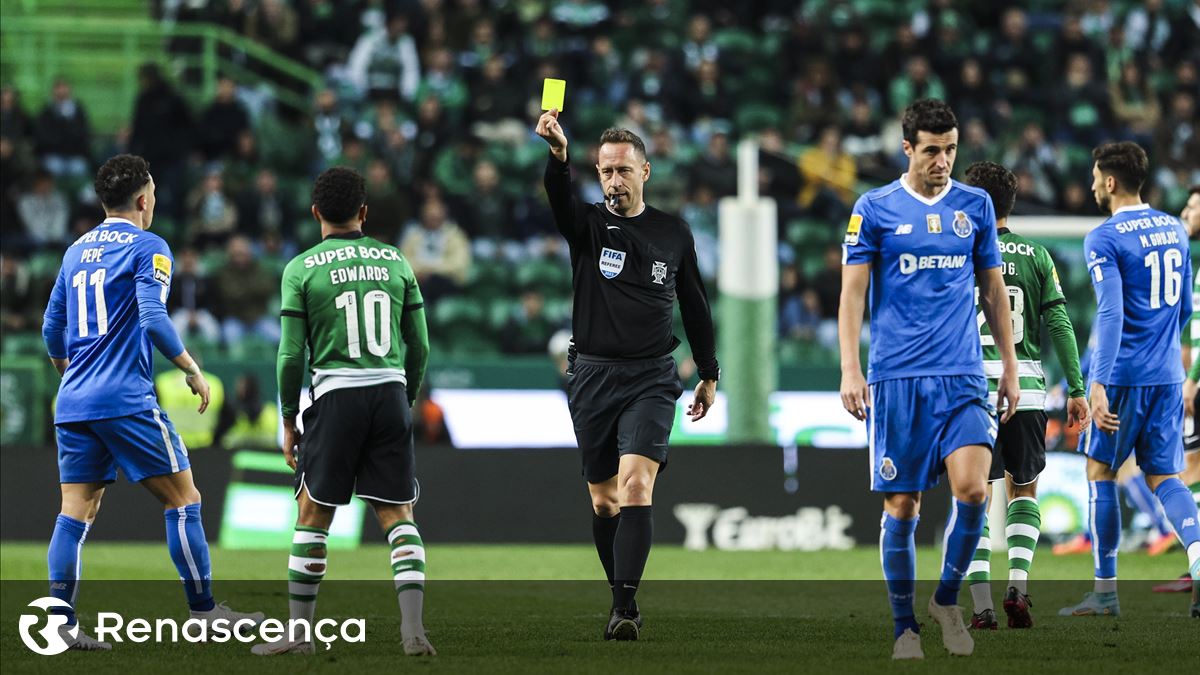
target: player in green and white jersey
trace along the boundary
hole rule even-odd
[[[365,182],[355,171],[338,167],[323,172],[314,184],[312,213],[320,223],[323,241],[295,258],[286,266],[282,281],[282,333],[277,370],[284,433],[283,455],[294,471],[299,512],[288,566],[290,618],[312,625],[318,588],[327,568],[326,542],[335,510],[356,494],[372,506],[390,545],[390,562],[401,611],[401,638],[408,655],[435,655],[422,626],[425,550],[411,510],[419,491],[415,476],[411,406],[420,388],[429,351],[423,299],[410,265],[397,249],[362,234],[367,212]],[[291,634],[274,643],[256,645],[254,654],[312,653],[312,637]],[[303,415],[303,438],[296,424],[307,350],[312,404]]]
[[[1185,467],[1179,478],[1189,487],[1198,504],[1200,504],[1200,422],[1196,414],[1200,395],[1197,384],[1200,379],[1200,308],[1195,304],[1200,298],[1200,278],[1195,279],[1193,294],[1193,312],[1190,323],[1191,363],[1184,385],[1183,392],[1187,417],[1191,420],[1191,432],[1185,436]],[[1200,184],[1189,188],[1189,197],[1180,217],[1190,239],[1195,239],[1200,233]],[[1191,616],[1200,619],[1200,585],[1193,584]]]
[[[1027,581],[1040,530],[1040,512],[1036,496],[1037,478],[1046,465],[1046,385],[1041,358],[1041,325],[1045,321],[1068,383],[1068,424],[1086,424],[1089,415],[1075,335],[1054,263],[1045,247],[1010,231],[1006,223],[1015,201],[1018,180],[1010,170],[991,162],[976,162],[966,170],[967,183],[988,191],[995,207],[1003,274],[1009,295],[1021,393],[1017,413],[1007,422],[999,426],[989,481],[1005,479],[1008,503],[1006,531],[1009,563],[1009,581],[1004,603],[1010,629],[1032,627]],[[966,577],[971,589],[975,612],[971,624],[972,629],[994,629],[998,626],[990,590],[990,533],[987,524]],[[985,370],[993,394],[1002,368],[999,354],[980,311],[980,327]]]

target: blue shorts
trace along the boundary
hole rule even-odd
[[[954,450],[971,445],[994,446],[998,430],[994,409],[989,403],[987,381],[983,376],[939,376],[893,379],[878,382],[870,386],[871,403],[867,421],[871,468],[871,490],[879,492],[921,492],[935,487],[945,468],[944,461]]]
[[[157,408],[132,415],[106,419],[56,424],[60,478],[61,483],[115,482],[118,467],[129,481],[138,482],[149,477],[176,473],[191,468],[186,448],[166,414]]]
[[[1110,410],[1116,413],[1120,426],[1116,433],[1104,433],[1093,423],[1088,427],[1082,441],[1083,449],[1088,457],[1103,463],[1115,470],[1134,452],[1137,464],[1143,473],[1149,475],[1171,475],[1181,472],[1185,466],[1183,448],[1184,407],[1181,384],[1151,386],[1110,386],[1106,388]]]

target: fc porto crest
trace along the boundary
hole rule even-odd
[[[603,247],[599,257],[599,269],[602,275],[607,279],[612,279],[618,276],[623,269],[626,257],[626,252]]]
[[[953,230],[955,234],[961,238],[967,238],[973,233],[974,227],[973,223],[963,211],[954,211],[955,217],[953,223]]]
[[[667,274],[667,266],[665,262],[653,261],[653,267],[651,273],[653,283],[663,285]]]
[[[879,474],[882,479],[888,481],[892,481],[897,477],[898,471],[892,459],[886,457],[882,459],[879,469]]]

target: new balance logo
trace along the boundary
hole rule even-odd
[[[1189,517],[1184,520],[1182,524],[1182,528],[1186,528],[1190,527],[1195,526],[1197,522],[1195,518],[1191,518]]]

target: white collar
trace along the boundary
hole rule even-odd
[[[907,173],[903,173],[900,178],[900,182],[905,191],[911,196],[927,206],[934,206],[943,198],[948,194],[952,187],[952,181],[948,180],[946,185],[941,192],[932,198],[928,198],[918,193],[907,183],[906,179]]]
[[[108,225],[115,223],[124,223],[132,226],[137,227],[133,222],[123,218],[115,217],[107,217],[101,224],[101,226]]]
[[[1151,208],[1149,204],[1143,203],[1132,205],[1119,208],[1112,212],[1113,216],[1123,212],[1147,210]]]

